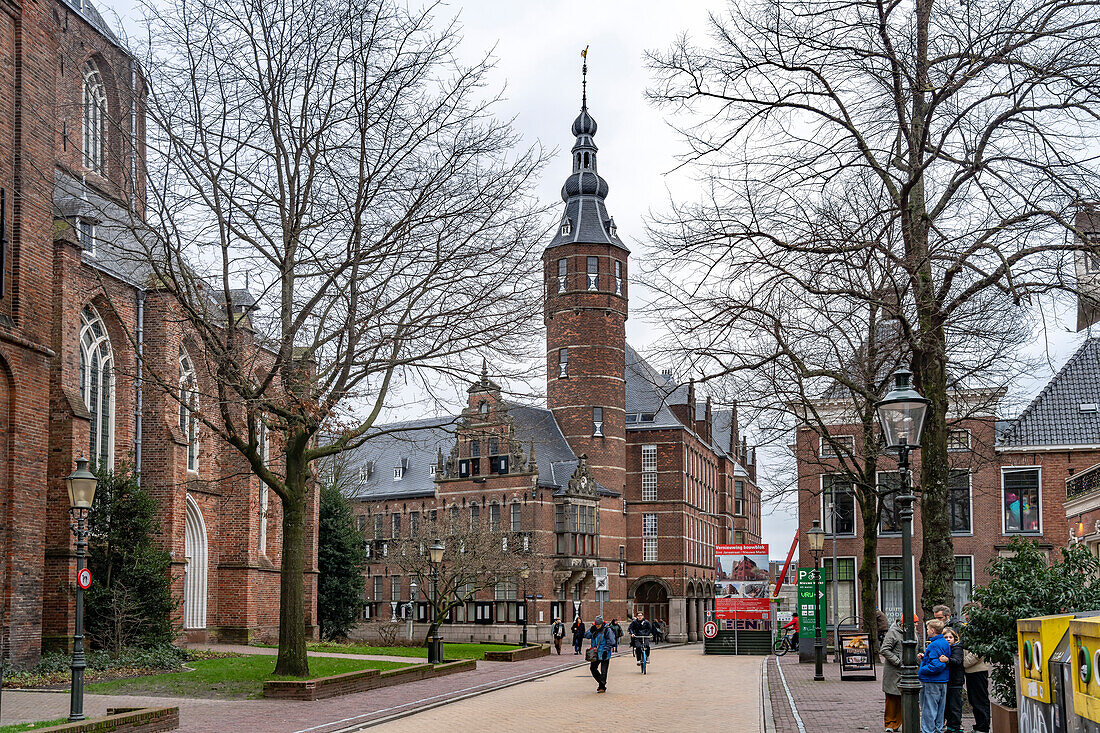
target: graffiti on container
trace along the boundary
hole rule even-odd
[[[1054,706],[1036,701],[1021,695],[1021,704],[1019,710],[1019,733],[1051,733],[1054,728],[1050,719]]]

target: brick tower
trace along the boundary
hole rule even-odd
[[[572,449],[579,455],[586,454],[594,477],[607,488],[622,493],[625,483],[625,321],[627,317],[627,260],[630,252],[618,236],[613,218],[608,215],[605,204],[609,184],[597,173],[596,122],[586,109],[586,63],[583,68],[581,112],[573,123],[572,171],[561,191],[565,211],[556,232],[544,252],[544,268],[547,283],[545,309],[547,336],[547,402]]]

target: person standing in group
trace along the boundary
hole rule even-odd
[[[950,659],[951,647],[943,637],[944,623],[937,619],[931,619],[925,625],[925,630],[929,640],[927,647],[921,655],[918,677],[922,686],[920,694],[921,718],[921,733],[942,733],[944,724],[948,682],[949,676],[948,663]]]
[[[585,633],[584,638],[591,639],[590,651],[586,657],[590,663],[590,670],[593,677],[598,683],[597,693],[605,693],[610,658],[615,641],[614,633],[609,626],[605,624],[602,616],[597,616],[591,629]]]
[[[575,655],[579,655],[585,634],[585,627],[583,622],[578,615],[571,627],[573,646]]]
[[[902,663],[903,634],[900,616],[887,631],[880,645],[880,652],[882,656],[884,669],[882,683],[882,688],[885,695],[884,726],[887,733],[895,733],[902,730],[902,718],[901,695],[898,685]]]
[[[565,627],[560,617],[554,619],[552,627],[552,635],[554,646],[558,655],[561,655],[562,641],[565,634]]]
[[[613,648],[613,652],[617,653],[619,641],[623,635],[623,631],[616,618],[611,621],[610,627],[615,637]]]
[[[963,616],[965,621],[961,628],[961,634],[964,652],[963,657],[965,683],[968,700],[974,716],[974,733],[989,733],[990,729],[991,716],[988,686],[989,666],[985,659],[966,648],[966,627],[969,621],[969,608],[973,607],[972,604],[964,608]]]
[[[943,630],[944,639],[949,643],[951,651],[948,663],[949,677],[948,681],[944,733],[962,733],[962,720],[964,673],[964,649],[958,633],[952,628],[948,627]]]

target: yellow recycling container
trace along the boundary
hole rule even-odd
[[[1049,662],[1050,656],[1062,639],[1074,618],[1073,613],[1017,620],[1018,650],[1018,664],[1021,694],[1034,700],[1048,704],[1052,701]]]
[[[1074,712],[1078,715],[1094,722],[1100,722],[1100,616],[1073,620],[1069,626],[1075,673],[1073,677],[1073,692]]]

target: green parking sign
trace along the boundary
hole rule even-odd
[[[820,571],[814,568],[805,568],[799,567],[797,573],[799,628],[799,633],[801,638],[812,638],[816,636],[816,630],[818,626],[818,613],[824,618],[826,614],[826,601],[825,584],[820,575]]]

